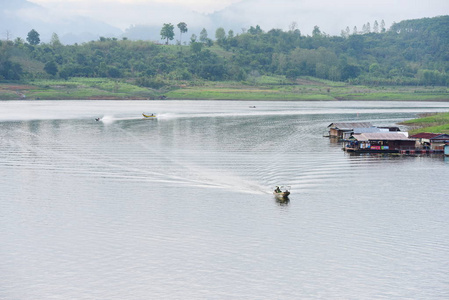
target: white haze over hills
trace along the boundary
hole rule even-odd
[[[0,39],[4,40],[8,39],[13,40],[19,37],[25,40],[28,32],[32,29],[38,30],[42,42],[48,42],[54,32],[58,34],[63,43],[72,43],[98,39],[99,36],[119,36],[123,32],[118,28],[103,22],[87,17],[80,15],[64,15],[56,10],[38,5],[25,0],[0,0]]]
[[[394,22],[405,20],[449,14],[449,0],[429,0],[425,1],[407,0],[342,0],[338,1],[324,0],[225,0],[219,1],[209,0],[66,0],[0,0],[0,39],[20,37],[24,39],[31,29],[37,30],[41,35],[41,41],[47,42],[53,32],[57,33],[63,43],[71,43],[97,40],[100,36],[160,41],[160,29],[165,22],[175,24],[175,40],[180,38],[176,25],[180,22],[187,22],[189,32],[183,35],[183,41],[187,41],[193,32],[198,35],[202,28],[206,28],[210,38],[214,38],[216,28],[222,27],[227,31],[232,29],[236,35],[249,27],[259,25],[265,31],[275,28],[285,30],[295,21],[302,34],[310,34],[316,24],[324,32],[331,35],[337,35],[348,26],[352,32],[355,25],[361,31],[363,24],[385,21],[388,27]]]

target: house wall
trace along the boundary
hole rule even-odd
[[[342,135],[341,131],[337,129],[333,128],[330,128],[329,133],[330,136],[333,137],[341,137]]]
[[[432,142],[431,147],[432,150],[440,150],[438,151],[444,150],[444,148],[445,144],[442,142]]]
[[[412,150],[416,149],[415,145],[415,141],[411,140],[413,141],[379,141],[359,142],[358,144],[358,148],[361,149],[382,150],[388,151],[395,150]]]

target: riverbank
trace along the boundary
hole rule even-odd
[[[139,87],[131,81],[115,80],[103,78],[74,78],[67,80],[37,80],[19,83],[0,83],[0,100],[17,100],[24,99],[37,100],[41,99],[52,100],[71,100],[78,99],[82,100],[99,99],[167,99],[190,100],[284,100],[321,101],[370,100],[401,101],[449,101],[449,89],[445,87],[399,86],[379,86],[373,87],[347,84],[342,82],[335,82],[306,77],[291,81],[287,80],[283,77],[261,77],[245,82],[179,81],[167,82],[163,88],[157,89]]]
[[[414,119],[402,122],[402,124],[409,126],[412,129],[409,131],[411,135],[423,132],[434,133],[444,133],[449,134],[449,112],[447,113],[441,113],[424,116],[422,118]]]

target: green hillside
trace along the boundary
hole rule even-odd
[[[342,31],[342,36],[328,36],[315,27],[312,36],[304,36],[298,29],[287,31],[276,29],[265,31],[258,26],[250,28],[247,32],[235,35],[231,31],[217,30],[215,41],[202,37],[199,41],[192,36],[189,45],[162,45],[144,41],[120,40],[102,37],[98,40],[78,45],[62,45],[55,34],[49,44],[40,43],[37,33],[24,39],[18,38],[14,41],[0,41],[0,82],[34,85],[41,87],[64,86],[61,81],[75,82],[79,78],[98,78],[105,82],[135,86],[139,93],[119,94],[118,88],[101,90],[102,97],[117,93],[118,98],[130,96],[149,98],[165,95],[175,98],[204,99],[207,95],[213,98],[247,98],[249,93],[262,99],[270,99],[282,96],[286,99],[393,99],[401,100],[406,93],[405,100],[424,99],[445,100],[449,99],[447,87],[449,83],[449,15],[441,17],[402,21],[393,25],[387,30],[378,27],[360,32]],[[82,83],[77,88],[93,88],[91,84]],[[59,83],[43,85],[39,82],[54,80]]]

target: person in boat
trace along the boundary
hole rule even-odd
[[[275,192],[277,193],[281,193],[281,191],[279,187],[280,186],[276,186]]]

